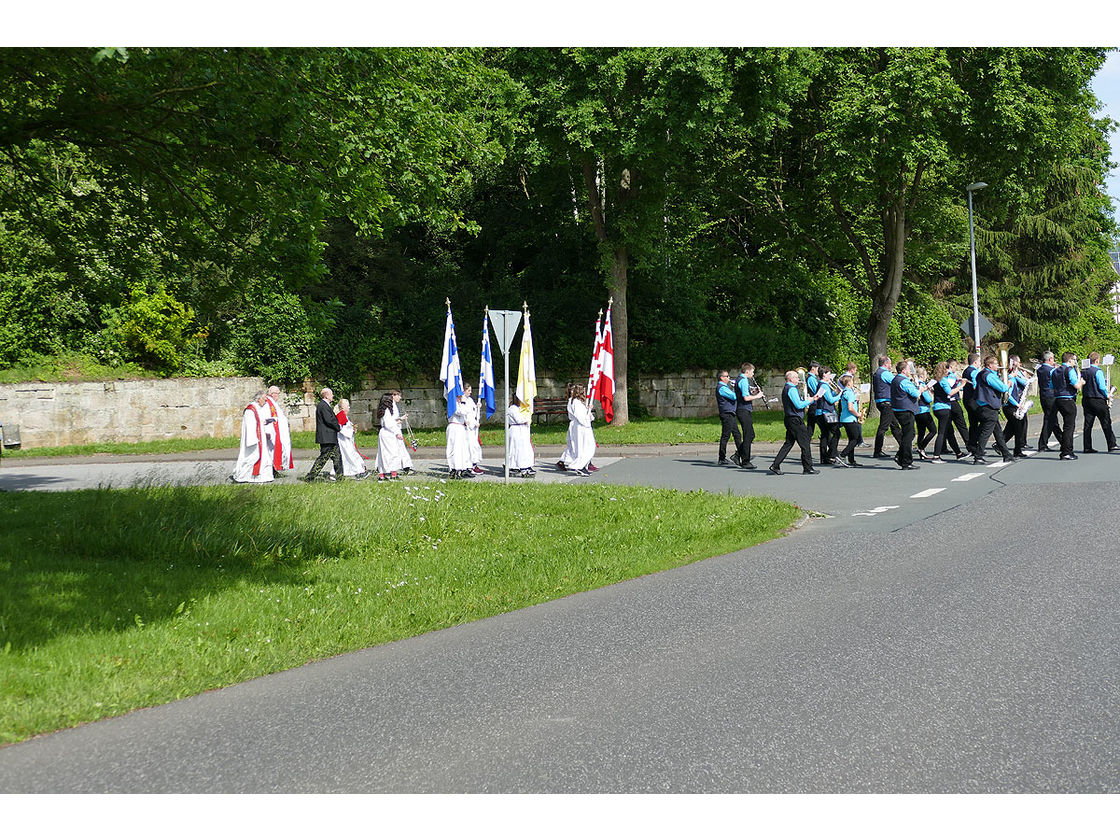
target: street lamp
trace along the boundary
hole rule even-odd
[[[975,246],[973,227],[973,192],[984,188],[988,185],[983,182],[977,182],[967,186],[969,214],[970,248],[971,257],[973,312],[974,353],[980,354],[980,333],[977,282]]]

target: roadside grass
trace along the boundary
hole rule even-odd
[[[771,499],[612,486],[449,484],[438,480],[413,483],[132,489],[0,494],[0,708],[0,744],[184,697],[331,656],[494,615],[740,549],[776,537],[799,516],[796,506]]]
[[[717,417],[681,419],[651,418],[637,419],[625,426],[612,426],[596,421],[594,431],[597,443],[609,445],[718,443],[720,435],[720,423]],[[161,454],[238,448],[238,437],[204,437],[131,443],[106,443],[4,450],[3,458],[94,455],[99,454]],[[785,433],[781,411],[759,411],[755,413],[754,426],[757,442],[784,441]],[[531,426],[532,439],[535,445],[565,445],[567,432],[566,421]],[[445,428],[415,430],[419,445],[425,447],[443,447],[446,443]],[[498,423],[483,424],[481,438],[483,446],[503,446],[504,430]],[[377,431],[358,431],[356,442],[358,447],[372,456],[377,446]],[[313,432],[293,432],[293,446],[298,449],[317,449]],[[878,415],[863,424],[864,437],[874,436],[878,428]],[[1040,415],[1041,409],[1037,402],[1030,412],[1031,418]]]

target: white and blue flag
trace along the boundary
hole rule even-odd
[[[481,367],[478,394],[480,400],[486,404],[486,418],[489,419],[495,412],[496,408],[494,375],[490,345],[490,339],[488,317],[488,312],[484,312],[484,318],[481,357]]]
[[[459,398],[463,393],[463,388],[458,350],[450,305],[448,305],[441,369],[439,377],[440,381],[444,383],[444,391],[447,402],[447,414],[449,419],[453,416]]]

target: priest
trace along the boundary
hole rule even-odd
[[[290,424],[283,407],[280,388],[274,384],[267,390],[266,399],[269,416],[275,420],[265,431],[269,447],[268,456],[271,460],[275,477],[284,477],[285,471],[293,469],[294,463],[291,442]]]
[[[267,406],[266,395],[263,391],[256,394],[253,401],[246,406],[243,413],[239,454],[231,479],[234,483],[270,483],[274,477],[272,461],[268,458],[268,441],[265,427],[275,425],[276,420],[270,416]]]

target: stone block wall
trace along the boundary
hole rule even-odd
[[[257,377],[233,378],[161,379],[71,383],[24,383],[0,386],[0,425],[20,426],[23,448],[31,448],[94,443],[151,441],[171,438],[222,437],[239,435],[242,409],[266,383]],[[438,427],[447,421],[442,385],[438,380],[409,380],[369,378],[350,396],[352,420],[360,431],[375,427],[375,410],[381,394],[394,387],[402,391],[403,405],[416,429]],[[671,418],[716,416],[716,374],[709,370],[637,378],[640,403],[654,416]],[[283,395],[293,430],[313,431],[317,396],[310,381],[304,387]],[[541,370],[537,380],[539,397],[563,397],[568,378]],[[783,378],[780,372],[759,372],[759,380],[769,396],[778,396]],[[498,410],[490,422],[500,425],[502,400],[499,381]]]

